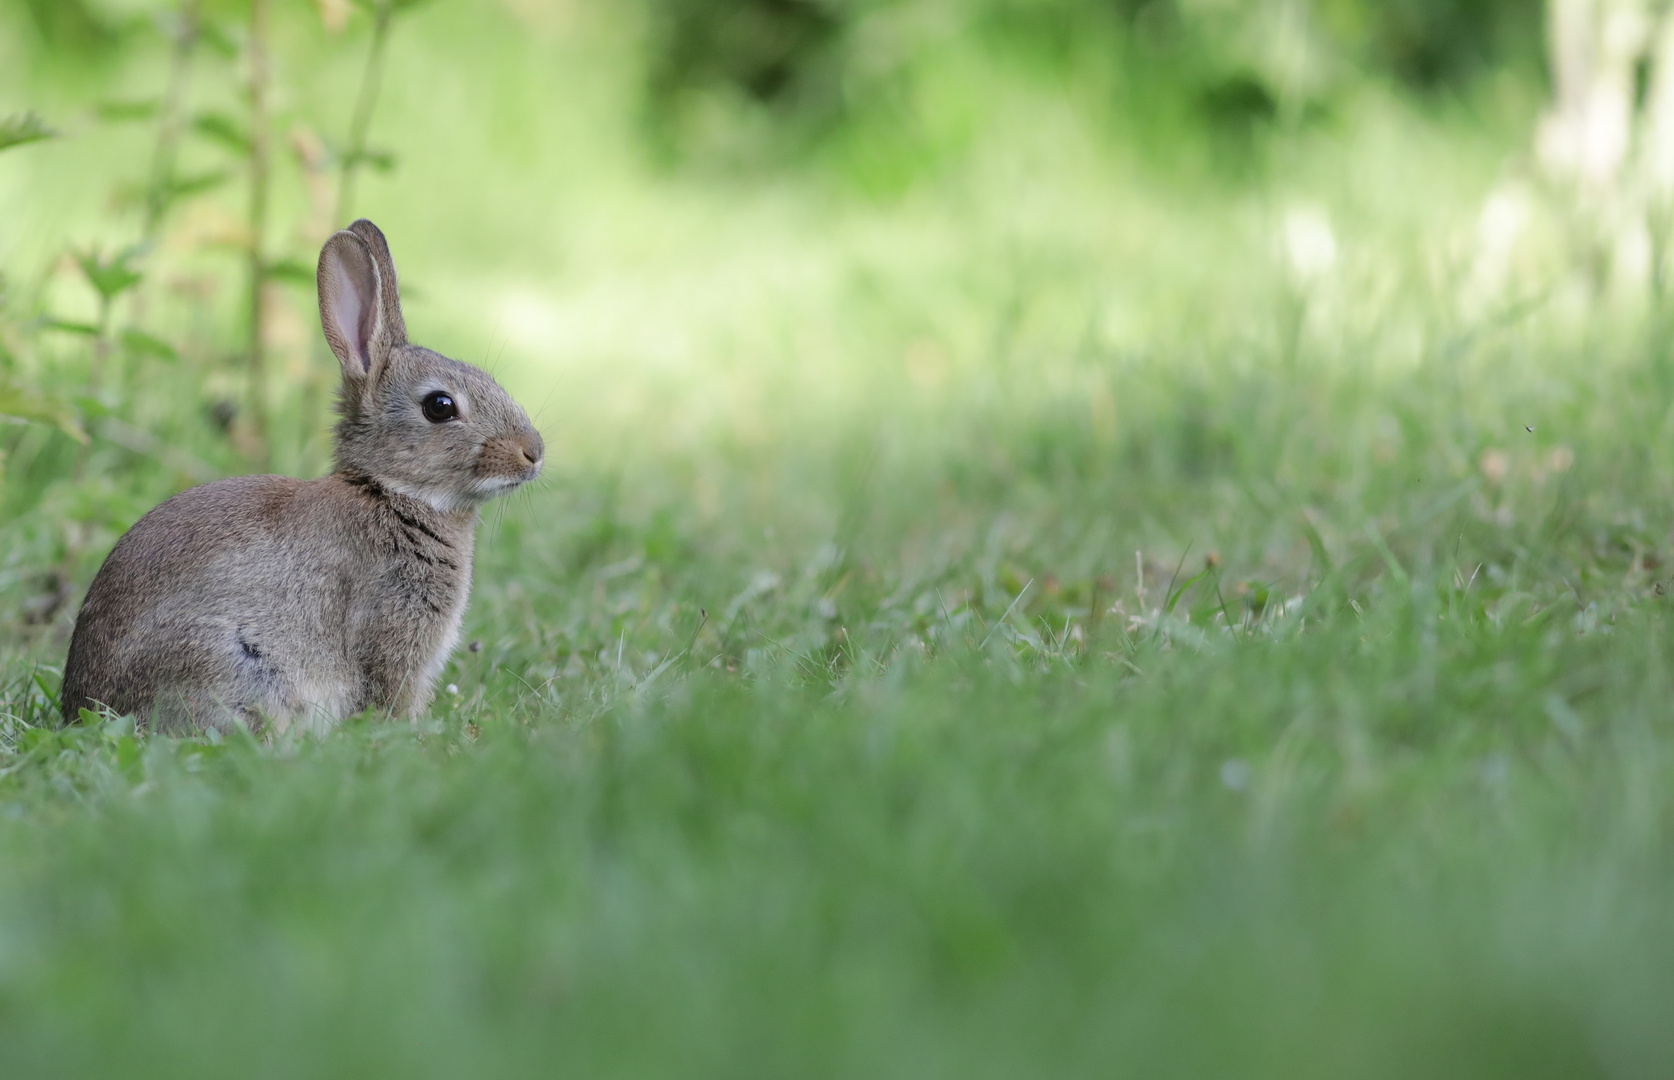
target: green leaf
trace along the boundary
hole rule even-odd
[[[44,746],[50,747],[58,742],[55,731],[44,728],[31,728],[23,733],[18,742],[18,748],[26,754]]]
[[[231,59],[237,57],[240,47],[238,41],[225,27],[204,17],[200,21],[198,29],[199,41],[224,58]]]
[[[33,325],[44,330],[51,330],[92,337],[98,336],[99,331],[98,327],[88,323],[77,322],[49,317],[44,317],[34,321]]]
[[[251,138],[237,120],[227,114],[218,112],[200,113],[192,119],[192,127],[195,132],[241,155],[249,153],[251,146]]]
[[[139,330],[131,329],[123,331],[121,338],[123,346],[134,355],[148,356],[175,363],[179,358],[177,351],[170,345],[161,339]]]
[[[98,399],[90,395],[75,397],[74,402],[83,415],[91,419],[102,418],[111,414],[111,409]]]
[[[27,422],[44,424],[57,427],[79,442],[86,443],[87,437],[73,408],[40,390],[18,384],[0,376],[0,415]]]
[[[126,101],[107,101],[95,105],[95,113],[103,121],[117,123],[147,120],[155,117],[160,110],[160,103],[154,99]]]
[[[268,277],[291,284],[312,287],[316,285],[316,272],[315,268],[297,259],[285,259],[270,263],[266,270]]]
[[[171,204],[177,201],[210,191],[231,179],[233,173],[229,170],[216,170],[208,172],[175,178],[165,193],[164,204]]]
[[[136,285],[143,279],[143,273],[130,264],[139,253],[134,249],[128,249],[107,260],[102,256],[92,252],[77,253],[75,257],[85,276],[103,300],[107,302]]]
[[[119,734],[111,736],[118,769],[125,774],[134,776],[139,773],[142,760],[142,751],[138,740],[132,734]]]
[[[41,672],[37,669],[33,674],[33,679],[37,686],[52,704],[55,710],[61,710],[61,703],[60,694],[54,691],[46,682]]]
[[[397,158],[391,151],[372,148],[365,148],[358,152],[345,155],[343,163],[345,167],[365,165],[379,172],[387,173],[393,170],[397,163]]]
[[[38,115],[32,112],[27,112],[21,115],[10,117],[0,123],[0,151],[16,146],[57,137],[59,133],[47,127]]]
[[[428,0],[353,0],[354,5],[375,16],[383,8],[393,15],[402,14],[430,1]]]
[[[1164,608],[1165,613],[1172,614],[1176,606],[1183,595],[1189,588],[1210,574],[1214,567],[1207,564],[1202,571],[1178,585],[1165,599]]]

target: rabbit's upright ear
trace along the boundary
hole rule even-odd
[[[407,336],[401,306],[396,268],[384,235],[375,224],[364,218],[351,223],[348,229],[363,239],[369,248],[377,267],[382,288],[382,306],[385,323],[393,345],[407,344]]]
[[[334,234],[323,247],[318,264],[317,281],[321,320],[326,340],[340,362],[346,379],[351,382],[376,381],[394,343],[384,313],[383,287],[374,255],[364,239],[347,229]]]

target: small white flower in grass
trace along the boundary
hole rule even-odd
[[[1251,774],[1251,766],[1247,761],[1241,758],[1231,758],[1222,763],[1219,770],[1220,781],[1228,789],[1234,791],[1245,791],[1249,785]]]
[[[457,684],[449,683],[446,687],[446,691],[451,695],[457,696],[460,692]]]
[[[1282,243],[1286,260],[1293,275],[1301,282],[1312,282],[1329,273],[1336,265],[1338,252],[1336,239],[1329,218],[1323,210],[1310,206],[1298,206],[1285,213],[1282,225]]]

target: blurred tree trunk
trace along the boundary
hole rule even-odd
[[[1548,0],[1547,35],[1554,98],[1536,133],[1535,151],[1543,174],[1565,194],[1571,211],[1571,240],[1599,287],[1611,280],[1641,280],[1660,296],[1666,277],[1666,251],[1674,201],[1674,14],[1667,0]]]
[[[1647,87],[1644,108],[1642,157],[1648,189],[1647,222],[1651,246],[1651,284],[1658,299],[1665,295],[1667,282],[1667,252],[1670,230],[1674,225],[1674,11],[1665,10],[1650,38],[1650,81]]]

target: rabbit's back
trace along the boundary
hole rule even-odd
[[[343,648],[358,550],[352,501],[343,497],[341,482],[305,482],[281,476],[250,476],[221,481],[182,492],[145,515],[115,546],[94,580],[77,621],[66,666],[63,701],[68,719],[94,703],[155,720],[164,727],[200,726],[226,716],[293,713],[305,703],[343,710],[352,676]]]

